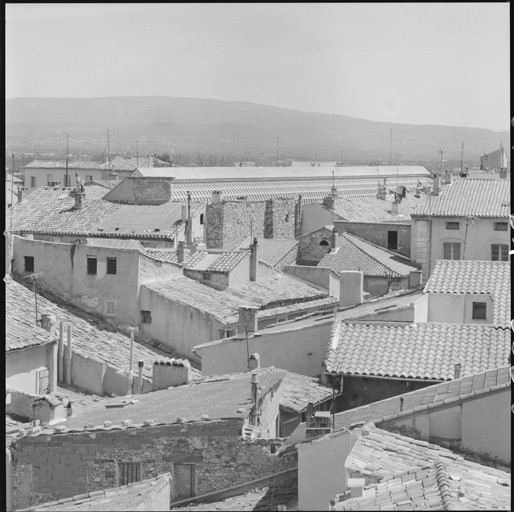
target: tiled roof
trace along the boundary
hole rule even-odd
[[[97,199],[101,199],[110,191],[103,186],[102,186],[95,183],[91,184],[85,185],[85,191],[88,201]]]
[[[38,312],[48,311],[56,315],[57,323],[72,324],[73,351],[87,358],[101,362],[125,371],[129,371],[130,349],[130,336],[121,332],[110,325],[70,305],[65,301],[57,298],[42,290],[38,290]],[[15,318],[28,318],[34,310],[34,295],[28,284],[22,284],[7,276],[3,279],[6,284],[6,304],[8,317]],[[153,363],[157,360],[170,360],[169,355],[136,340],[133,349],[133,361],[144,360],[143,373],[144,377],[151,380],[153,375]]]
[[[139,241],[135,240],[114,239],[100,238],[87,238],[87,246],[100,247],[123,249],[138,250],[145,253],[145,249]]]
[[[413,211],[411,215],[417,215],[473,217],[508,217],[510,210],[510,181],[502,179],[498,180],[485,180],[477,179],[469,180],[461,179],[443,187],[438,196],[431,196],[428,200]]]
[[[55,394],[58,395],[67,397],[73,404],[74,411],[83,408],[88,408],[92,406],[99,405],[110,398],[96,395],[84,390],[80,389],[74,386],[59,382]]]
[[[167,163],[154,157],[141,157],[137,158],[133,157],[129,158],[124,158],[120,156],[116,156],[110,163],[109,168],[113,167],[114,172],[119,171],[134,171],[138,168],[150,168],[154,166],[160,166],[167,165]]]
[[[311,300],[307,302],[299,302],[290,304],[283,306],[278,306],[268,309],[261,310],[257,313],[259,319],[269,318],[275,316],[291,314],[300,310],[306,314],[315,310],[326,310],[339,304],[339,301],[333,297],[325,297],[319,299]]]
[[[392,202],[372,197],[365,197],[357,198],[351,197],[338,199],[334,206],[333,211],[344,220],[351,222],[390,223],[403,223],[410,224],[412,210],[417,206],[422,204],[426,200],[426,196],[417,198],[410,194],[403,198],[399,206],[399,214],[396,214],[391,211],[392,207]]]
[[[110,421],[114,425],[120,425],[123,420],[132,420],[132,424],[139,424],[146,420],[152,419],[155,424],[163,423],[168,424],[175,423],[179,417],[185,422],[201,420],[203,415],[208,415],[210,420],[234,418],[247,418],[250,414],[253,403],[251,388],[251,372],[237,374],[219,375],[202,378],[187,384],[136,396],[138,402],[126,406],[122,408],[105,408],[110,403],[120,403],[120,398],[105,402],[100,406],[81,411],[75,416],[69,418],[64,426],[68,429],[82,428],[87,424],[103,427],[105,421]],[[265,396],[269,391],[280,383],[286,375],[285,371],[271,367],[257,371],[259,378],[259,397]]]
[[[326,267],[330,268],[336,272],[361,270],[366,276],[377,276],[386,277],[389,273],[394,277],[400,277],[407,276],[417,268],[409,263],[408,260],[374,245],[354,235],[348,233],[344,233],[339,236],[339,247],[337,251],[326,254],[318,264],[319,267]]]
[[[393,377],[444,380],[452,379],[454,375],[454,364],[458,362],[462,365],[461,375],[466,376],[507,364],[510,352],[510,331],[506,329],[498,329],[488,325],[426,323],[393,325],[387,323],[370,325],[335,321],[327,349],[326,372]]]
[[[360,498],[350,498],[335,504],[335,510],[368,510],[378,506],[382,509],[391,510],[425,510],[429,509],[450,510],[473,510],[508,509],[510,504],[511,480],[509,473],[469,461],[447,449],[432,444],[371,427],[365,427],[347,459],[345,465],[350,471],[357,471],[365,475],[380,478],[379,483],[366,485]]]
[[[303,412],[307,407],[310,402],[316,405],[332,398],[333,394],[333,389],[319,384],[319,379],[290,372],[287,372],[283,382],[283,397],[280,403],[281,407],[291,410],[298,413]]]
[[[48,332],[35,324],[35,318],[33,313],[34,305],[32,300],[31,306],[28,310],[22,311],[14,311],[7,303],[6,314],[6,335],[5,348],[7,352],[24,349],[35,346],[44,345],[55,342],[57,338]]]
[[[66,169],[66,161],[46,161],[36,160],[23,167],[26,169]],[[68,169],[103,169],[105,164],[99,161],[68,161]]]
[[[438,260],[436,265],[424,289],[424,293],[474,294],[489,294],[493,302],[493,322],[494,326],[508,327],[511,316],[510,300],[511,294],[511,262],[468,261]]]
[[[300,241],[294,239],[278,238],[257,238],[258,246],[258,259],[271,266],[276,267],[290,252],[295,251]],[[244,249],[249,248],[251,242],[250,237],[242,244],[241,243],[240,249]]]
[[[90,199],[88,192],[92,187],[85,187],[85,202],[80,210],[75,209],[74,189],[57,187],[40,187],[33,192],[22,202],[14,205],[12,224],[14,233],[24,232],[48,234],[98,235],[125,237],[135,234],[141,237],[161,238],[175,236],[178,230],[183,229],[182,216],[182,203],[170,201],[160,205],[132,205],[117,203],[101,199]],[[203,205],[194,203],[191,210],[193,216],[203,210]],[[6,216],[6,225],[10,226],[10,211]]]
[[[153,478],[114,488],[91,492],[55,501],[39,504],[26,509],[19,509],[25,511],[123,511],[148,510],[148,506],[167,485],[171,485],[171,477],[170,473],[165,473]]]
[[[229,251],[221,253],[210,253],[206,251],[197,251],[189,258],[185,266],[186,269],[193,270],[220,272],[229,272],[237,266],[247,255],[245,252],[235,251]]]
[[[168,262],[174,263],[178,263],[177,249],[162,249],[148,248],[144,248],[147,255],[155,259]],[[185,254],[184,262],[189,259],[189,255]]]
[[[355,424],[372,422],[379,426],[381,422],[397,418],[425,412],[430,407],[431,411],[438,407],[443,407],[446,400],[453,400],[455,404],[471,399],[477,395],[493,394],[501,390],[508,390],[511,386],[510,369],[508,365],[447,382],[440,383],[410,392],[335,414],[334,419],[334,432],[338,432]],[[301,423],[287,441],[287,446],[293,445],[304,440],[306,436],[305,423]],[[403,410],[400,409],[401,400],[403,397]]]

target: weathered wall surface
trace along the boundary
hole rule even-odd
[[[302,266],[292,265],[283,267],[284,272],[300,279],[329,290],[329,295],[339,298],[339,275],[331,269],[327,267],[322,267]]]
[[[334,224],[334,220],[341,218],[317,203],[311,203],[309,204],[303,205],[302,211],[301,228],[301,235],[310,233],[326,225]]]
[[[281,443],[271,439],[246,440],[241,437],[242,420],[231,420],[143,427],[115,430],[33,436],[26,436],[19,439],[14,446],[13,477],[14,508],[18,509],[44,502],[117,486],[117,463],[122,462],[141,462],[142,479],[151,478],[167,472],[173,472],[173,463],[187,463],[195,465],[195,494],[213,492],[297,466],[296,453],[280,456],[271,453],[271,446]]]
[[[441,294],[431,293],[427,294],[428,300],[428,322],[451,323],[478,324],[491,324],[493,320],[493,303],[489,295],[485,294]],[[473,302],[486,302],[486,319],[482,320],[472,319]]]
[[[247,339],[250,353],[259,352],[261,367],[274,366],[289,371],[309,376],[320,375],[323,371],[322,363],[326,356],[326,348],[332,325],[332,320],[300,329],[292,327],[288,328],[284,327],[284,331],[267,333],[262,332],[257,336]],[[221,374],[247,371],[247,349],[246,340],[244,336],[240,338],[233,338],[195,348],[196,352],[201,358],[203,375]]]
[[[160,178],[129,177],[124,180],[114,189],[103,198],[110,201],[119,201],[128,202],[134,204],[159,204],[171,200],[172,179]]]
[[[266,201],[266,210],[264,222],[264,238],[287,238],[291,239],[295,238],[294,226],[295,220],[295,199],[275,198]]]
[[[48,186],[48,175],[52,175],[52,181],[60,183],[58,187],[65,187],[65,180],[66,170],[53,168],[49,169],[26,168],[25,171],[24,186],[28,188],[27,194],[33,191],[37,188]],[[98,169],[69,169],[68,174],[70,186],[75,186],[76,180],[75,174],[76,172],[83,182],[87,181],[87,176],[92,176],[94,180],[102,180],[105,171]],[[32,178],[36,177],[36,186],[32,188]]]
[[[331,241],[331,233],[328,229],[322,228],[299,239],[300,240],[298,248],[298,260],[307,261],[319,262],[325,255],[329,253],[331,249],[330,245]],[[327,242],[327,245],[319,245],[322,241]]]
[[[139,277],[139,284],[157,280],[165,279],[173,275],[182,274],[182,267],[178,265],[168,262],[164,262],[154,259],[143,254],[139,254],[139,269],[138,273]]]
[[[348,232],[375,244],[388,249],[388,231],[397,231],[398,249],[393,251],[406,256],[410,256],[411,248],[411,224],[383,223],[351,222],[340,220],[334,220],[334,226],[340,234]]]

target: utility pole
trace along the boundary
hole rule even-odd
[[[341,166],[345,165],[344,164],[344,152],[343,147],[344,141],[341,141]]]
[[[65,187],[67,187],[69,186],[68,167],[68,156],[69,152],[68,147],[68,133],[65,133],[67,138],[66,153],[66,163],[65,182]]]
[[[8,261],[9,268],[8,266],[10,272],[11,268],[12,260],[12,227],[13,209],[14,205],[13,204],[14,179],[14,174],[15,156],[13,152],[12,155],[13,163],[12,168],[11,187],[11,191],[10,224],[10,231],[9,236],[10,234],[9,249],[9,263]]]
[[[106,163],[109,164],[110,149],[109,144],[109,131],[107,128],[107,159]]]
[[[397,182],[397,191],[398,189],[399,181],[398,164],[398,153],[396,153],[396,166]]]
[[[390,131],[390,154],[389,165],[391,165],[392,161],[392,140],[393,128],[391,128]]]
[[[463,156],[464,146],[464,142],[462,142],[461,157],[460,173],[462,176],[463,162]]]
[[[140,141],[136,140],[137,147],[136,152],[136,158],[137,164],[137,168],[139,167],[138,160],[138,146],[139,142]]]
[[[442,176],[443,168],[443,151],[441,148],[439,151],[441,161],[440,162],[440,172]]]
[[[278,168],[279,156],[279,136],[277,136],[277,161],[276,165]]]

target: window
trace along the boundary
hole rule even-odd
[[[289,221],[289,214],[286,214],[285,218],[285,222],[288,223]]]
[[[200,219],[199,217],[200,223],[200,225],[203,225],[204,223],[204,214],[202,214],[204,213],[200,214]]]
[[[210,280],[210,273],[205,272],[203,273],[202,274],[202,279],[207,281]]]
[[[390,250],[397,250],[398,248],[398,232],[396,231],[388,231],[388,244],[387,248]]]
[[[35,188],[36,186],[36,178],[37,177],[33,176],[31,178],[31,188]]]
[[[147,323],[152,324],[151,311],[145,311],[141,310],[142,322],[143,323]]]
[[[117,258],[115,257],[107,257],[107,274],[113,274],[113,275],[117,274]]]
[[[118,462],[118,485],[121,486],[136,482],[140,482],[142,480],[141,475],[141,462]]]
[[[105,311],[106,315],[114,316],[115,314],[115,301],[111,300],[106,300],[105,303]]]
[[[285,322],[287,319],[287,317],[281,317],[283,318],[278,318],[277,321],[279,323]]]
[[[460,250],[461,244],[459,243],[447,242],[448,243],[443,243],[443,259],[448,260],[460,260]]]
[[[492,257],[492,261],[508,261],[508,257],[509,247],[507,244],[492,244],[491,247]]]
[[[495,222],[494,225],[494,231],[508,231],[508,223],[506,222]]]
[[[473,319],[486,319],[486,303],[484,302],[473,302],[472,320]]]
[[[446,229],[449,230],[459,230],[460,228],[460,223],[458,222],[446,222]]]
[[[24,259],[24,270],[27,272],[34,272],[34,257],[32,256],[25,256]]]
[[[90,275],[96,275],[97,273],[97,258],[95,257],[87,257],[87,274]]]
[[[329,244],[327,240],[323,240],[318,244],[321,246],[328,246]]]
[[[36,375],[37,373],[37,388],[36,393],[40,395],[45,394],[50,391],[49,384],[49,368],[44,367],[37,370]]]

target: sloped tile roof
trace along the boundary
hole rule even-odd
[[[138,250],[145,253],[145,248],[139,241],[135,240],[116,239],[98,238],[86,238],[88,247],[89,246],[122,249]]]
[[[474,180],[459,179],[454,181],[451,185],[443,186],[438,196],[432,196],[424,203],[420,205],[413,211],[412,215],[450,216],[469,217],[508,217],[510,210],[510,181],[505,179],[493,180],[472,179]]]
[[[90,183],[90,184],[85,185],[85,191],[88,201],[96,199],[101,199],[110,191],[103,186],[99,185]]]
[[[38,289],[38,312],[48,311],[56,315],[57,323],[72,324],[73,351],[85,357],[125,371],[129,371],[130,349],[130,336],[119,331],[110,325],[74,307],[42,290]],[[6,302],[7,314],[14,318],[29,318],[34,310],[34,294],[27,284],[16,281],[7,275],[4,280],[6,284]],[[151,381],[153,374],[153,363],[157,360],[172,360],[168,355],[135,339],[133,350],[133,361],[144,360],[143,376]]]
[[[25,511],[93,511],[122,511],[147,510],[147,507],[152,501],[167,485],[171,485],[171,477],[170,473],[165,473],[152,478],[114,488],[91,492],[55,501],[40,504],[24,509],[19,509]]]
[[[415,207],[424,203],[426,196],[417,198],[412,195],[407,195],[402,201],[399,206],[399,214],[392,213],[392,201],[383,200],[376,197],[363,197],[357,198],[351,197],[338,199],[335,204],[333,210],[335,214],[350,222],[389,223],[401,223],[410,224],[411,218],[411,213]]]
[[[36,346],[45,345],[51,343],[56,342],[56,337],[52,335],[48,332],[35,324],[35,318],[32,312],[34,307],[28,310],[22,311],[13,311],[7,303],[6,318],[6,339],[5,346],[6,352],[14,351]]]
[[[294,239],[276,238],[269,239],[267,238],[257,238],[258,246],[258,259],[271,266],[275,267],[290,253],[296,250],[299,243],[299,241]],[[240,249],[248,248],[251,242],[250,237],[240,246]]]
[[[474,294],[489,294],[493,302],[493,326],[508,327],[511,317],[510,299],[511,295],[511,267],[510,262],[438,260],[436,265],[424,289],[424,293]]]
[[[370,325],[335,321],[327,350],[326,370],[330,372],[406,378],[449,380],[454,377],[454,364],[458,362],[462,365],[461,375],[466,376],[504,365],[508,363],[510,351],[510,331],[487,325],[450,324],[428,323],[394,325],[388,324],[378,324]]]
[[[207,251],[196,251],[187,261],[184,268],[191,270],[197,270],[219,272],[225,272],[227,273],[234,269],[245,257],[246,253],[238,251],[229,251],[217,254],[218,253],[210,253]]]
[[[66,161],[46,161],[36,160],[23,167],[26,169],[66,169]],[[68,161],[68,169],[95,169],[99,170],[103,169],[105,164],[99,161]]]
[[[366,276],[375,276],[386,277],[390,273],[392,277],[401,277],[408,276],[410,272],[414,271],[417,267],[410,264],[407,260],[365,241],[354,235],[348,233],[344,233],[339,236],[339,246],[337,251],[326,254],[318,264],[319,267],[326,267],[330,268],[336,272],[361,270]]]
[[[178,263],[177,249],[163,249],[145,248],[145,252],[151,257],[159,260],[174,263]],[[189,255],[185,255],[185,261],[189,260]]]
[[[185,421],[200,421],[203,415],[208,415],[210,420],[234,418],[247,418],[250,414],[253,403],[251,381],[251,372],[212,376],[200,378],[188,384],[143,394],[136,397],[140,401],[121,408],[105,408],[110,403],[119,403],[119,398],[105,402],[100,406],[81,411],[75,416],[68,418],[65,425],[67,429],[83,428],[87,424],[103,427],[105,421],[110,421],[114,425],[120,425],[122,421],[127,419],[132,420],[133,424],[140,424],[145,420],[152,419],[156,424],[163,423],[170,424],[176,422],[177,418],[181,418]],[[259,399],[263,397],[272,389],[277,387],[285,377],[286,371],[272,367],[256,371],[259,377]],[[162,406],[167,403],[169,407]]]
[[[332,398],[333,394],[333,389],[319,384],[319,379],[290,372],[287,372],[283,381],[283,397],[280,403],[281,407],[300,413],[305,410],[310,402],[316,405]]]
[[[381,422],[396,418],[401,413],[402,418],[410,415],[423,413],[430,407],[431,412],[438,407],[443,407],[447,399],[458,399],[453,403],[456,405],[472,398],[478,393],[485,397],[489,394],[494,394],[502,390],[507,390],[511,388],[510,366],[504,366],[490,370],[434,385],[345,411],[334,414],[334,432],[338,432],[355,424],[372,422],[379,427]],[[306,436],[305,423],[301,423],[287,440],[287,446],[293,445],[304,440]],[[403,398],[403,407],[401,410],[401,402]]]
[[[336,502],[343,496],[336,496],[335,510],[369,510],[377,506],[389,510],[438,509],[443,510],[508,509],[510,504],[511,478],[509,473],[469,461],[445,448],[373,427],[365,427],[347,459],[344,467],[379,479],[379,483],[365,486],[362,497]]]
[[[74,411],[81,408],[88,408],[100,404],[109,399],[108,397],[103,396],[99,396],[71,385],[61,382],[60,381],[56,389],[56,394],[58,395],[67,397],[73,404]]]

